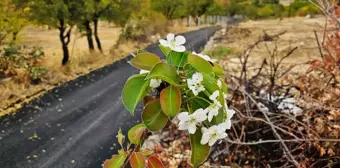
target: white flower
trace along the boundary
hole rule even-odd
[[[196,97],[200,92],[205,90],[204,86],[202,84],[203,79],[203,75],[200,73],[197,72],[193,74],[192,79],[187,79],[187,84],[189,89],[192,90],[193,93]]]
[[[150,85],[148,85],[152,88],[156,88],[159,87],[162,82],[162,80],[160,79],[151,79],[150,81]]]
[[[231,120],[231,119],[235,113],[236,112],[232,109],[229,109],[225,103],[225,108],[227,115],[227,119],[222,123],[226,129],[230,129],[231,127],[231,123],[232,125]]]
[[[192,52],[192,54],[196,55],[206,60],[207,61],[213,62],[212,61],[212,59],[208,56],[203,54],[199,54],[195,52]]]
[[[214,125],[209,128],[202,127],[204,128],[201,129],[203,136],[202,134],[202,138],[200,142],[203,146],[204,145],[208,143],[209,147],[210,146],[214,145],[217,141],[226,137],[227,137],[227,134],[225,132],[226,130],[225,125],[221,124],[217,125]]]
[[[149,86],[154,89],[160,86],[160,85],[162,81],[161,79],[151,79],[150,82]],[[150,71],[145,70],[141,70],[140,73],[141,74],[149,73]]]
[[[181,112],[178,116],[179,121],[180,119],[179,126],[179,130],[188,130],[190,134],[194,134],[196,131],[196,125],[201,122],[202,122],[207,119],[207,117],[203,109],[199,108],[201,109],[197,109],[193,114],[189,114],[188,112]]]
[[[141,70],[140,73],[141,74],[149,73],[150,71],[145,70]]]
[[[218,99],[217,99],[219,96],[219,92],[217,89],[214,93],[213,91],[213,94],[209,96],[209,99],[214,101],[218,101]]]
[[[211,105],[205,109],[205,111],[208,115],[208,121],[210,122],[214,116],[217,116],[220,108],[222,107],[221,103],[218,100],[219,92],[218,90],[214,92],[214,93],[208,98],[214,102]]]
[[[186,47],[182,45],[185,44],[186,40],[184,37],[185,36],[180,36],[180,35],[175,37],[175,35],[171,33],[167,35],[167,40],[162,40],[164,39],[159,40],[160,44],[163,46],[168,47],[172,50],[178,52],[183,52],[187,49],[184,48]]]

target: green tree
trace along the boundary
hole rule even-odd
[[[26,17],[25,9],[15,5],[12,0],[3,0],[1,1],[0,2],[0,45],[6,39],[10,36],[12,36],[12,41],[15,42],[17,38],[17,33],[18,35],[19,31],[23,29],[27,24],[28,23]]]
[[[152,0],[152,9],[163,14],[167,19],[174,19],[179,18],[185,16],[187,12],[186,11],[187,4],[187,0]]]
[[[30,14],[30,18],[39,24],[47,25],[51,27],[55,28],[59,30],[59,38],[62,46],[63,54],[62,65],[66,65],[69,59],[69,54],[68,45],[71,39],[71,32],[73,28],[81,18],[83,13],[78,9],[83,8],[82,4],[76,1],[68,0],[32,0],[28,2]]]
[[[189,15],[190,15],[195,18],[195,22],[197,26],[199,21],[199,17],[203,15],[208,12],[209,7],[213,6],[214,4],[214,0],[187,0],[188,2],[188,6],[187,4],[188,10]]]

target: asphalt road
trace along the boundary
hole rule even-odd
[[[136,112],[136,116],[131,116],[121,103],[121,92],[125,82],[130,75],[140,72],[127,63],[131,56],[78,78],[50,91],[43,96],[26,105],[17,112],[15,116],[7,116],[0,118],[0,168],[95,168],[100,167],[105,159],[110,158],[117,150],[116,134],[120,127],[125,132],[131,127],[140,121],[140,116],[141,108]],[[206,43],[208,39],[218,28],[214,27],[210,27],[183,34],[187,40],[186,47],[199,52]],[[151,45],[145,49],[151,53],[162,54],[156,45]]]

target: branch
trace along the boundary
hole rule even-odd
[[[318,37],[318,36],[315,30],[314,31],[314,32],[317,43],[320,54],[321,57],[324,61],[324,56],[322,52],[320,43]]]
[[[73,26],[71,26],[64,37],[64,40],[66,38],[67,39],[65,43],[68,45],[70,41],[71,32],[73,28]]]
[[[290,159],[296,167],[300,167],[300,165],[294,158],[290,152],[287,146],[282,138],[278,133],[275,128],[275,127],[265,112],[261,110],[261,106],[260,108],[258,104],[256,101],[251,95],[241,88],[240,87],[240,91],[249,97],[250,100],[256,105],[259,110],[264,116],[271,128],[274,134],[279,140],[279,141],[282,145],[286,154],[288,155]]]
[[[140,143],[141,144],[135,145],[134,149],[129,153],[129,154],[123,165],[120,167],[123,168],[127,167],[128,164],[131,159],[132,155],[134,152],[138,152],[140,148],[144,142],[148,137],[149,131],[147,130],[145,130],[142,135],[142,137]]]
[[[270,143],[288,142],[301,142],[314,141],[325,142],[340,142],[340,139],[290,139],[274,140],[261,140],[253,142],[248,142],[234,141],[228,138],[225,138],[226,142],[239,145],[256,145]]]

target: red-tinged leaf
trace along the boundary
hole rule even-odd
[[[159,131],[164,128],[168,121],[168,118],[164,113],[161,108],[160,101],[159,99],[155,99],[147,104],[144,109],[142,115],[142,119],[148,130],[155,132]]]
[[[202,138],[202,134],[200,129],[199,129],[194,133],[196,134],[190,134],[190,141],[192,153],[191,160],[192,163],[195,168],[197,167],[204,162],[207,158],[210,152],[210,146],[208,145],[202,145],[200,142]]]
[[[116,155],[112,156],[112,158],[105,161],[103,165],[103,168],[119,168],[124,164],[124,160],[125,161],[127,156],[124,154],[122,155]]]
[[[157,55],[150,53],[141,53],[137,55],[137,56],[130,60],[130,64],[137,68],[150,71],[154,66],[155,65],[161,61],[159,57]]]
[[[133,127],[129,130],[128,135],[129,141],[133,144],[139,144],[140,142],[141,137],[146,129],[146,128],[145,124],[139,124]]]
[[[169,117],[172,119],[179,113],[181,105],[181,96],[180,89],[173,86],[169,86],[161,91],[160,96],[160,102],[162,111]]]
[[[130,163],[130,164],[132,168],[144,168],[145,166],[145,156],[140,152],[133,152],[131,156]]]
[[[152,155],[148,157],[148,168],[165,168],[165,167],[162,162],[157,156],[158,155]]]

